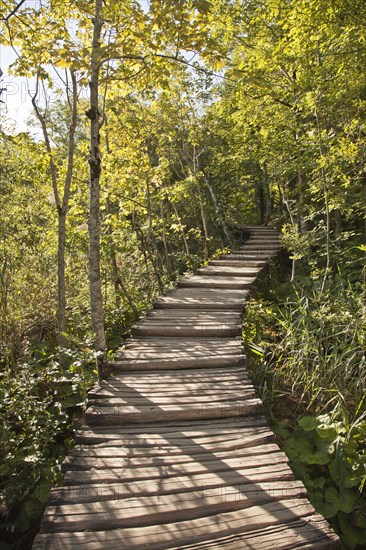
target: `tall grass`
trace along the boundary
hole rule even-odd
[[[346,407],[351,415],[355,414],[366,392],[366,352],[365,348],[366,310],[366,293],[361,284],[343,285],[338,279],[326,293],[314,290],[306,294],[295,290],[285,302],[265,307],[252,300],[249,306],[246,317],[246,327],[253,344],[251,348],[257,357],[257,361],[251,361],[254,367],[253,375],[258,382],[263,400],[275,401],[277,395],[288,395],[298,410],[304,409],[313,413],[329,412],[339,407]]]
[[[309,498],[317,511],[325,516],[340,535],[343,550],[360,550],[365,548],[366,534],[366,373],[365,346],[366,312],[366,292],[361,283],[343,284],[340,278],[333,281],[327,292],[322,292],[313,286],[312,291],[300,292],[290,285],[277,287],[270,297],[275,298],[287,292],[287,299],[278,304],[254,299],[249,302],[244,320],[244,338],[248,352],[248,368],[263,401],[274,430],[282,443],[297,478],[302,479],[308,491]]]

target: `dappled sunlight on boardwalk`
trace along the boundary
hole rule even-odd
[[[129,550],[195,549],[339,548],[338,538],[308,502],[303,484],[295,480],[286,456],[278,447],[262,415],[262,405],[247,374],[241,339],[241,313],[251,285],[263,267],[279,249],[277,232],[268,228],[250,227],[251,237],[240,249],[216,259],[179,283],[178,288],[156,302],[154,310],[134,325],[126,350],[117,354],[113,363],[113,375],[93,388],[89,393],[83,428],[76,433],[77,445],[63,463],[64,486],[53,490],[43,520],[41,532],[35,539],[33,549],[71,549],[75,548]]]

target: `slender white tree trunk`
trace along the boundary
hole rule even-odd
[[[75,136],[77,121],[77,108],[78,104],[77,91],[77,79],[74,71],[70,71],[72,87],[72,96],[70,101],[69,94],[69,90],[67,89],[68,98],[71,111],[71,115],[68,138],[67,168],[62,199],[60,197],[57,169],[53,159],[53,153],[45,116],[41,111],[37,103],[38,87],[38,79],[36,92],[32,99],[32,103],[37,117],[41,125],[46,149],[49,156],[49,163],[54,197],[57,209],[58,217],[58,240],[57,263],[57,277],[58,281],[57,290],[58,301],[57,306],[57,332],[59,352],[59,358],[61,365],[65,360],[64,350],[67,346],[67,339],[65,335],[66,329],[66,302],[65,259],[66,237],[66,221],[69,205],[69,198],[73,174],[75,147]]]
[[[100,51],[100,42],[102,27],[101,13],[103,0],[95,0],[95,15],[93,21],[93,36],[91,58],[90,95],[90,108],[86,113],[90,121],[90,153],[89,157],[90,173],[90,201],[89,224],[89,273],[91,316],[92,327],[94,334],[94,344],[97,355],[98,374],[100,379],[106,378],[109,374],[104,327],[102,286],[100,260],[100,186],[101,164],[100,139],[100,129],[101,125],[98,99],[99,93]]]
[[[228,244],[232,244],[232,240],[226,223],[224,212],[217,196],[214,190],[205,174],[204,175],[204,180],[211,196],[215,211],[220,223],[223,233]]]

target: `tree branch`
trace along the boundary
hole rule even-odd
[[[10,18],[16,14],[16,13],[25,2],[27,0],[21,0],[15,7],[8,15],[7,17],[3,18],[0,19],[3,21],[8,22]]]

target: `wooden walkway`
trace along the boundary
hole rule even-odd
[[[118,355],[114,363],[114,374],[89,392],[84,427],[76,433],[77,445],[62,465],[65,472],[64,487],[52,490],[40,531],[32,549],[142,550],[187,549],[226,550],[288,548],[339,548],[339,541],[326,522],[309,504],[303,484],[295,480],[285,454],[280,451],[262,415],[262,405],[247,374],[241,339],[241,314],[251,285],[262,268],[279,249],[278,234],[272,229],[250,226],[251,237],[240,249],[213,261],[179,283],[178,288],[157,301],[153,310],[134,325],[126,350]]]

